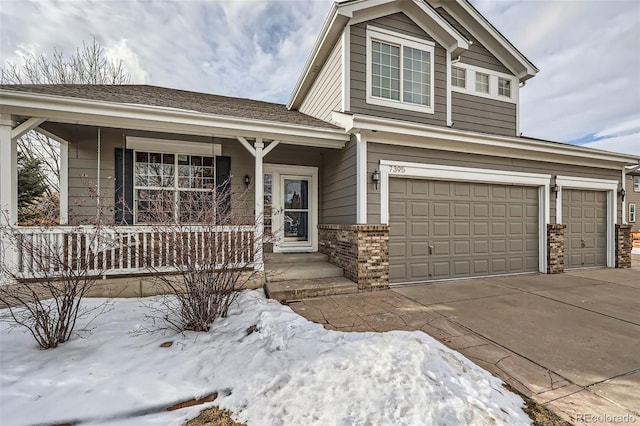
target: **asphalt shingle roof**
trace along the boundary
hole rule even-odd
[[[69,97],[109,102],[164,107],[232,117],[285,123],[332,129],[339,129],[332,124],[315,118],[297,111],[288,110],[285,105],[249,99],[223,96],[147,85],[94,85],[72,84],[70,85],[0,85],[3,90]]]

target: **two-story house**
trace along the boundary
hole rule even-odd
[[[466,0],[347,0],[334,3],[287,105],[148,86],[28,85],[0,87],[0,176],[0,205],[10,210],[10,220],[16,221],[16,138],[33,128],[61,142],[61,224],[76,223],[95,214],[80,176],[87,173],[110,197],[115,222],[144,233],[144,208],[149,191],[169,191],[178,197],[182,190],[215,190],[218,183],[231,176],[232,199],[250,185],[256,223],[254,268],[264,270],[263,248],[281,253],[321,251],[363,290],[397,284],[519,273],[555,273],[570,268],[623,266],[629,260],[619,243],[627,233],[626,204],[619,193],[625,181],[625,166],[638,164],[640,158],[521,136],[520,129],[520,91],[539,70]],[[211,186],[193,187],[195,180],[181,179],[180,170],[211,180]],[[159,163],[171,179],[155,179]],[[134,274],[136,268],[120,269],[116,272]]]

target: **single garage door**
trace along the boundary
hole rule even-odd
[[[389,205],[390,223],[390,283],[422,282],[431,280],[505,274],[538,271],[538,189],[534,187],[413,179],[391,178],[390,183]]]
[[[575,268],[603,266],[607,266],[607,193],[603,191],[597,191],[562,189],[562,215],[563,223],[567,225],[565,232],[565,268]]]

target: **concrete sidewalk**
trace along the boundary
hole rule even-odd
[[[593,420],[616,420],[615,416],[631,416],[640,423],[640,290],[640,271],[603,269],[567,273],[559,275],[528,275],[443,282],[407,287],[386,291],[310,299],[291,304],[294,310],[311,320],[325,324],[326,328],[347,331],[421,330],[429,334],[499,377],[524,394],[543,404],[573,424],[593,424]]]

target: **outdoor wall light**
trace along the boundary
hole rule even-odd
[[[557,184],[553,184],[551,187],[551,192],[555,194],[555,198],[557,199],[560,188]]]
[[[624,188],[621,188],[618,193],[621,198],[622,201],[625,201],[626,192]]]
[[[251,177],[247,174],[246,176],[245,174],[244,181],[245,187],[248,189],[251,183]]]
[[[372,173],[371,178],[372,182],[376,185],[375,186],[376,191],[378,188],[378,184],[380,180],[380,173],[376,170]]]

